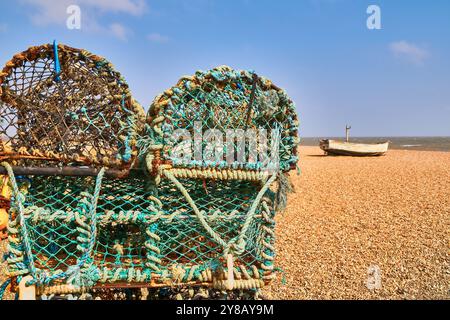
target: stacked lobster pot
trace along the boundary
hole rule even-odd
[[[34,290],[34,295],[80,292],[90,289],[100,277],[98,266],[103,266],[108,259],[108,246],[113,246],[118,228],[112,227],[119,218],[115,211],[117,202],[122,204],[123,191],[117,181],[126,177],[137,158],[136,140],[139,127],[145,117],[143,110],[132,98],[126,82],[107,60],[85,51],[54,43],[30,48],[16,55],[6,65],[0,75],[1,102],[0,107],[0,169],[9,189],[8,196],[2,198],[9,208],[7,261],[12,291],[17,291],[20,283],[27,289]],[[105,279],[110,275],[101,274]]]
[[[156,98],[145,117],[142,107],[134,101],[124,80],[108,61],[89,52],[54,43],[32,48],[13,57],[0,74],[1,101],[0,108],[0,172],[6,191],[2,193],[1,204],[8,210],[7,243],[8,284],[13,292],[19,292],[22,298],[53,295],[82,294],[100,288],[127,288],[208,287],[223,290],[262,288],[274,277],[274,214],[284,205],[289,187],[287,172],[295,167],[298,124],[294,105],[284,92],[268,80],[253,73],[222,67],[183,78],[173,87]]]

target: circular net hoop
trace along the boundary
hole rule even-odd
[[[140,119],[143,115],[143,110],[132,98],[126,82],[107,60],[84,50],[72,48],[64,45],[57,45],[57,51],[54,45],[48,44],[29,48],[25,51],[17,54],[7,63],[0,74],[0,95],[2,101],[0,105],[0,159],[15,160],[17,164],[26,165],[40,163],[49,166],[59,164],[79,164],[95,166],[120,167],[128,167],[136,156],[135,143],[135,134]],[[58,52],[58,59],[55,59],[55,52]]]
[[[281,171],[287,171],[294,168],[298,160],[296,150],[299,141],[298,136],[298,121],[294,104],[285,91],[272,84],[270,80],[263,77],[258,77],[251,71],[238,71],[226,66],[222,66],[208,71],[197,71],[194,75],[181,78],[176,85],[157,97],[150,107],[147,117],[147,135],[154,150],[157,149],[156,161],[168,162],[175,167],[194,169],[214,168],[219,169],[252,170],[257,171],[262,169],[264,165],[259,157],[254,161],[249,161],[249,150],[245,150],[245,161],[236,161],[232,164],[225,160],[229,148],[233,148],[235,153],[240,148],[248,148],[234,139],[231,145],[225,144],[220,152],[224,155],[222,160],[214,161],[192,159],[192,161],[181,161],[173,155],[179,155],[179,149],[175,150],[178,129],[187,130],[193,139],[200,129],[202,135],[210,129],[217,130],[223,133],[223,141],[227,140],[226,130],[243,130],[246,134],[246,138],[255,137],[254,133],[247,134],[249,129],[259,134],[260,129],[266,130],[268,134],[266,145],[270,146],[273,139],[271,131],[278,130],[280,134],[279,139],[279,163]],[[191,150],[193,145],[187,145]],[[206,146],[203,141],[203,150]]]

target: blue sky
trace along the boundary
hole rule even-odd
[[[391,0],[301,0],[293,1],[251,0],[62,0],[27,0],[11,1],[1,0],[0,5],[0,63],[4,63],[16,53],[30,46],[50,42],[55,38],[61,43],[86,49],[109,59],[125,77],[136,99],[146,108],[157,94],[175,84],[179,77],[224,64],[241,69],[253,69],[259,74],[268,77],[285,89],[295,102],[300,116],[302,136],[334,136],[343,134],[346,123],[352,124],[352,136],[450,136],[450,0],[423,1]],[[76,3],[81,9],[81,30],[69,30],[66,26],[66,7]],[[373,3],[381,8],[381,30],[370,30],[366,27],[367,7]]]

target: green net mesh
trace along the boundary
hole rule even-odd
[[[71,279],[73,268],[79,265],[90,240],[95,243],[83,268],[89,267],[89,281],[107,283],[122,281],[132,283],[153,281],[157,284],[171,284],[183,282],[203,282],[212,281],[212,273],[219,272],[223,264],[223,249],[206,231],[180,193],[170,182],[164,181],[157,190],[148,187],[148,180],[136,177],[125,180],[104,179],[102,186],[102,191],[98,199],[96,214],[96,235],[92,239],[90,234],[92,219],[89,215],[95,179],[75,177],[33,177],[19,181],[19,186],[25,196],[25,220],[31,246],[33,261],[39,276],[45,275],[44,282],[53,277],[52,285],[61,280],[59,274],[66,273],[62,280]],[[200,200],[196,203],[204,213],[209,225],[227,241],[236,238],[245,219],[245,212],[249,209],[257,194],[258,186],[251,182],[239,182],[233,181],[217,182],[204,186],[200,180],[181,180],[193,197]],[[247,232],[245,252],[236,260],[234,266],[239,277],[250,276],[263,277],[262,265],[270,265],[273,254],[270,247],[264,246],[264,242],[272,243],[272,234],[266,234],[262,228],[273,228],[273,212],[263,213],[260,207]],[[11,242],[10,273],[17,275],[29,272],[27,265],[31,262],[22,254],[14,256],[14,252],[24,252],[22,239],[17,235],[18,243]],[[10,214],[17,217],[17,209],[14,205]],[[12,218],[12,227],[20,222]],[[81,286],[83,282],[72,282]]]
[[[191,138],[198,136],[203,136],[209,131],[222,133],[224,140],[228,130],[242,130],[246,139],[253,138],[261,129],[269,132],[280,131],[279,156],[279,166],[282,171],[290,170],[296,165],[298,158],[296,154],[296,148],[298,144],[298,121],[294,103],[289,98],[285,92],[271,83],[267,78],[257,76],[253,71],[237,71],[226,66],[222,66],[208,71],[198,71],[192,76],[182,78],[176,85],[156,98],[150,108],[147,119],[148,127],[147,135],[151,138],[153,144],[162,145],[161,158],[172,162],[173,166],[188,168],[225,168],[255,170],[263,169],[264,161],[253,154],[254,159],[250,159],[248,154],[252,152],[244,142],[235,138],[229,139],[220,151],[220,154],[235,153],[241,148],[246,158],[238,159],[232,163],[226,161],[225,156],[215,161],[209,161],[205,159],[194,159],[194,154],[189,162],[181,162],[173,157],[174,147],[178,141],[175,132],[179,129],[183,129],[189,132]],[[267,136],[267,141],[261,141],[263,146],[271,146],[273,136]],[[200,149],[204,150],[207,146],[208,141],[204,138]],[[245,136],[246,130],[252,130]]]

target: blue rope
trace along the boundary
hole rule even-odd
[[[55,77],[55,81],[58,82],[61,80],[60,77],[61,70],[60,65],[58,51],[58,45],[56,40],[54,40],[53,43],[54,61],[55,71],[56,75]]]
[[[32,251],[32,246],[29,239],[30,239],[27,226],[26,224],[24,210],[25,212],[24,206],[25,198],[24,194],[20,192],[13,170],[9,163],[3,161],[0,165],[4,167],[7,171],[10,181],[12,188],[12,193],[14,197],[15,208],[18,210],[19,224],[21,228],[21,234],[22,240],[25,250],[25,255],[28,267],[32,275],[35,279],[37,271],[34,263]]]
[[[11,282],[11,279],[7,279],[0,287],[0,300],[3,300],[3,297],[7,287],[8,287]]]

